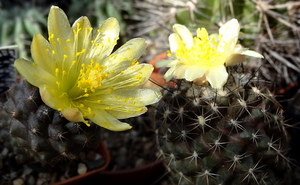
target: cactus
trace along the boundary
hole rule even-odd
[[[54,110],[44,104],[41,98],[37,87],[31,85],[25,81],[21,81],[21,82],[12,86],[7,93],[8,101],[4,104],[4,109],[11,115],[12,119],[10,125],[10,131],[11,143],[14,147],[16,153],[27,154],[35,160],[50,163],[54,163],[66,158],[71,159],[76,159],[81,151],[88,149],[95,148],[99,145],[101,139],[100,134],[100,127],[94,124],[88,127],[83,123],[77,122],[71,122],[64,118],[59,111]],[[31,160],[29,157],[27,160]]]
[[[208,34],[205,28],[198,28],[195,36],[183,25],[177,24],[173,26],[174,33],[169,36],[170,48],[169,56],[174,60],[161,60],[156,63],[156,67],[170,67],[164,76],[166,80],[175,79],[176,86],[166,88],[162,101],[158,104],[156,117],[158,126],[157,133],[161,154],[171,174],[172,181],[176,184],[264,184],[278,184],[283,182],[288,185],[287,172],[291,163],[287,156],[289,137],[285,127],[285,122],[282,108],[268,89],[268,83],[254,76],[257,74],[246,72],[242,65],[232,66],[244,61],[246,55],[258,58],[264,58],[261,54],[247,49],[238,44],[238,38],[240,26],[236,19],[232,19],[220,27],[219,34]]]
[[[266,82],[260,80],[248,74],[238,72],[238,67],[231,67],[228,80],[223,90],[217,90],[209,86],[203,85],[197,85],[191,82],[184,80],[177,80],[175,86],[166,88],[161,102],[157,105],[156,123],[158,127],[157,132],[161,155],[164,160],[168,170],[171,172],[171,178],[174,184],[250,184],[278,184],[286,178],[286,173],[289,168],[289,160],[285,155],[288,149],[289,138],[285,126],[283,111],[278,103],[268,89]]]

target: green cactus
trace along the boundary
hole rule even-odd
[[[167,87],[164,91],[164,95],[157,107],[156,119],[158,142],[160,147],[161,155],[170,173],[171,181],[175,184],[185,185],[190,184],[204,185],[209,184],[281,184],[289,184],[286,177],[290,166],[290,162],[286,155],[288,148],[289,137],[285,127],[285,123],[282,109],[272,94],[267,88],[268,84],[250,75],[241,72],[241,66],[236,66],[228,69],[229,73],[229,77],[227,82],[222,90],[217,90],[205,85],[198,85],[182,80],[177,80],[175,86]]]
[[[99,144],[101,139],[100,134],[100,127],[94,124],[89,127],[84,123],[77,123],[66,120],[59,111],[54,110],[45,105],[41,99],[38,88],[33,86],[25,81],[20,81],[22,82],[13,85],[7,92],[8,101],[3,105],[7,113],[11,115],[10,131],[11,143],[16,153],[26,154],[32,158],[27,160],[34,160],[53,164],[63,159],[76,159],[81,151],[88,149],[96,148]]]

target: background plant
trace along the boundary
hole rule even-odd
[[[12,6],[6,7],[9,5],[1,3],[0,6],[0,23],[1,21],[0,28],[0,46],[17,45],[18,47],[18,56],[28,58],[29,49],[30,41],[34,34],[42,32],[42,26],[46,26],[46,20],[44,11],[41,8],[33,6],[29,3],[25,2],[20,6]]]

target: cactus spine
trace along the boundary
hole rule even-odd
[[[12,86],[7,93],[8,101],[4,104],[4,109],[11,115],[12,119],[10,125],[11,144],[14,146],[16,153],[25,153],[34,158],[35,160],[54,164],[53,163],[65,158],[71,159],[75,159],[82,150],[89,148],[95,148],[99,145],[100,139],[100,127],[93,124],[89,127],[82,123],[76,123],[66,120],[59,112],[52,109],[45,105],[41,99],[38,88],[33,86],[25,81],[19,83]]]
[[[164,91],[164,95],[161,102],[158,104],[156,118],[158,141],[162,157],[171,174],[172,183],[181,185],[190,184],[195,184],[199,185],[210,184],[278,184],[285,182],[287,169],[289,169],[289,160],[285,155],[288,149],[288,135],[285,126],[283,111],[274,97],[266,87],[267,83],[246,74],[237,71],[237,67],[229,69],[229,77],[227,82],[222,90],[217,90],[205,85],[196,85],[190,82],[183,80],[177,80],[175,87],[167,87]]]

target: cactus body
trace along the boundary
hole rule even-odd
[[[171,178],[173,183],[182,185],[189,184],[206,185],[204,184],[277,184],[282,183],[289,168],[289,161],[285,156],[288,149],[288,135],[285,128],[283,112],[280,106],[266,87],[265,83],[230,68],[228,81],[222,90],[217,90],[205,85],[196,85],[190,82],[183,80],[178,80],[175,87],[168,87],[165,91],[161,102],[158,104],[156,118],[158,141],[161,153],[167,167],[171,173]]]
[[[41,99],[38,88],[33,86],[25,81],[13,85],[7,93],[8,101],[5,103],[4,108],[12,117],[10,125],[11,144],[13,145],[16,153],[25,153],[36,160],[53,164],[53,163],[65,158],[70,159],[78,158],[78,154],[82,151],[86,149],[96,148],[99,144],[100,140],[100,127],[94,124],[89,127],[82,123],[77,123],[68,121],[61,115],[59,111],[54,110],[45,105]]]

